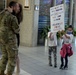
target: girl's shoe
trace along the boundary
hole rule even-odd
[[[57,65],[54,65],[54,68],[57,68]]]
[[[59,70],[60,69],[62,69],[63,71],[64,67],[65,66],[60,66]]]
[[[68,70],[68,66],[64,66],[64,69],[67,70]]]
[[[48,65],[52,67],[52,64],[48,63],[50,64]]]
[[[52,66],[52,64],[50,60],[49,61],[49,66]]]

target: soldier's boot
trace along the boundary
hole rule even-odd
[[[6,75],[13,75],[13,74],[9,72],[8,71]]]
[[[5,75],[3,70],[2,72],[1,70],[0,75]]]

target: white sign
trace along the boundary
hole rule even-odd
[[[64,5],[62,3],[61,5],[55,6],[51,8],[50,9],[50,20],[51,28],[51,32],[55,32],[59,31],[64,30]]]

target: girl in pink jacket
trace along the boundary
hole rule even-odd
[[[68,69],[68,56],[71,56],[73,54],[71,44],[73,40],[73,30],[72,26],[69,26],[67,29],[66,33],[63,31],[62,31],[64,35],[60,37],[63,39],[63,45],[60,52],[61,58],[61,62],[60,69]],[[64,62],[64,58],[65,60],[65,65]]]

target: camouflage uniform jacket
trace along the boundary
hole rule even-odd
[[[16,33],[19,33],[19,29],[20,31],[18,24],[17,18],[13,15],[7,10],[5,10],[1,12],[0,15],[0,43],[7,43],[12,40],[12,42],[16,41]]]

